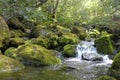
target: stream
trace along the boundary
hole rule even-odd
[[[77,46],[76,50],[78,54],[77,55],[75,58],[65,58],[63,59],[63,63],[60,65],[45,67],[34,67],[26,66],[26,69],[19,71],[3,73],[0,73],[0,80],[96,80],[96,78],[102,75],[105,75],[107,71],[107,69],[111,66],[112,62],[113,61],[108,58],[108,55],[104,55],[98,54],[98,53],[95,47],[94,46],[94,40],[90,41],[81,41],[81,43],[77,45]],[[61,70],[62,67],[66,66],[67,66],[66,70]]]

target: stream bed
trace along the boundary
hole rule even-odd
[[[12,72],[2,73],[0,73],[0,80],[97,80],[95,79],[102,75],[106,75],[107,71],[107,69],[111,66],[112,62],[113,61],[108,58],[108,55],[101,55],[100,56],[97,52],[96,48],[94,46],[94,41],[89,41],[91,42],[86,41],[82,41],[81,43],[77,45],[77,49],[76,50],[78,54],[75,58],[65,58],[63,59],[63,63],[59,65],[46,67],[34,67],[26,66],[26,68],[24,70]],[[85,59],[81,56],[84,56],[83,54],[88,54],[87,58],[86,55],[85,56],[86,59]],[[98,59],[98,55],[102,58],[102,59]],[[91,56],[89,56],[89,54],[94,54]],[[65,70],[62,68],[66,67]],[[97,53],[97,58],[96,59],[96,55]],[[94,55],[95,53],[95,57]]]

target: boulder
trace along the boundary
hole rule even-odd
[[[58,57],[57,59],[56,52],[57,51],[49,50],[41,46],[33,44],[24,44],[26,45],[22,45],[17,48],[13,53],[11,57],[12,57],[21,61],[26,64],[29,64],[35,66],[41,66],[52,65],[61,63],[61,61]]]
[[[65,46],[63,45],[70,44],[77,44],[79,41],[79,37],[75,34],[70,33],[66,33],[64,34],[58,38],[58,40],[59,44]]]
[[[108,74],[114,77],[119,80],[120,78],[120,52],[114,57],[112,65],[109,69],[108,72]]]
[[[45,48],[49,48],[50,44],[49,43],[49,39],[45,37],[39,36],[39,37],[31,39],[31,43],[34,44],[35,44],[45,47]]]
[[[116,80],[116,79],[110,76],[100,76],[100,77],[96,79],[98,80]]]
[[[0,55],[0,72],[9,72],[17,70],[20,70],[25,68],[23,64],[20,62],[16,60],[3,55]]]
[[[64,49],[62,55],[65,57],[75,57],[77,55],[76,46],[77,45],[73,45],[70,44],[66,45],[65,44]]]
[[[13,29],[20,30],[24,32],[25,32],[24,25],[15,17],[11,17],[7,22],[8,26]]]
[[[86,29],[83,27],[77,27],[75,26],[71,28],[71,32],[77,35],[81,40],[85,40],[86,36],[87,36]]]
[[[2,48],[8,44],[9,42],[10,34],[9,29],[6,23],[0,15],[0,48]]]
[[[15,47],[11,47],[7,49],[6,49],[4,53],[4,55],[9,56],[11,56],[13,52],[16,48]]]
[[[82,54],[82,58],[83,60],[92,61],[103,61],[102,55],[101,57],[99,54],[91,53],[84,53]]]
[[[24,40],[22,38],[18,37],[14,38],[11,38],[10,41],[9,45],[13,47],[18,47],[20,45],[24,44]]]
[[[113,55],[114,53],[114,47],[112,41],[113,40],[111,40],[109,35],[104,35],[106,36],[103,36],[95,40],[95,45],[97,49],[98,52],[102,54],[104,54]]]

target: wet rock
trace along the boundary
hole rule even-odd
[[[92,61],[103,61],[102,55],[101,57],[100,55],[93,53],[84,53],[82,54],[82,58],[83,60]]]
[[[8,72],[18,70],[24,69],[25,68],[23,64],[20,62],[16,60],[3,55],[0,55],[0,72]]]

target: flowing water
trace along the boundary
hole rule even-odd
[[[0,80],[96,80],[96,78],[102,75],[105,75],[112,62],[113,61],[108,58],[108,55],[102,55],[98,54],[98,53],[95,47],[94,46],[94,41],[82,41],[81,43],[77,45],[77,49],[76,50],[78,54],[75,58],[71,58],[63,59],[63,64],[55,66],[45,67],[31,67],[27,66],[26,69],[25,69],[21,71],[12,72],[4,73],[0,73]],[[87,60],[83,60],[82,55],[85,54],[91,54],[91,52],[94,56],[95,55],[102,57],[103,58],[99,61]],[[67,66],[66,70],[61,70],[62,67],[65,67],[63,66]],[[88,57],[88,58],[93,56],[90,55],[86,56]]]

